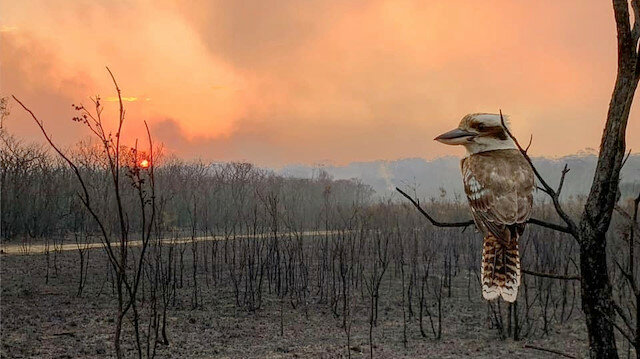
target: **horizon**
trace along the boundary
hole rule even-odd
[[[212,158],[208,159],[194,156],[183,156],[178,152],[170,151],[166,151],[165,143],[154,141],[154,147],[159,147],[162,151],[163,160],[170,157],[187,162],[199,162],[207,164],[226,163],[247,163],[265,169],[277,172],[296,166],[315,168],[329,167],[342,168],[358,164],[364,164],[380,162],[384,162],[389,163],[415,159],[430,162],[441,160],[456,159],[461,159],[467,155],[465,153],[451,154],[444,154],[436,157],[418,156],[413,156],[390,158],[374,158],[366,160],[355,159],[348,162],[340,162],[329,159],[306,162],[301,161],[293,162],[288,162],[272,165],[261,163],[247,159],[218,159]],[[554,161],[560,161],[567,158],[579,156],[598,156],[598,150],[591,147],[586,147],[571,153],[552,155],[531,155],[532,160],[542,159]],[[44,150],[51,154],[52,149],[48,146],[43,138],[38,138],[34,139],[22,137],[18,134],[14,133],[3,123],[3,128],[9,135],[13,135],[15,139],[26,145],[42,145]],[[93,142],[93,138],[88,135],[75,142],[71,143],[65,143],[62,150],[67,151],[73,147]],[[629,148],[630,156],[636,156],[640,155],[640,151],[634,151],[633,148]],[[41,136],[41,132],[37,132],[35,136]]]

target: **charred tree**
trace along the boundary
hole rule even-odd
[[[612,289],[608,271],[606,253],[607,240],[606,233],[610,225],[613,211],[617,201],[619,179],[625,153],[625,134],[631,107],[640,76],[640,63],[638,55],[638,39],[640,35],[640,0],[630,0],[635,14],[633,29],[630,24],[628,0],[613,0],[613,5],[617,31],[618,70],[614,88],[601,141],[600,150],[593,182],[577,231],[580,247],[582,286],[582,307],[586,317],[590,347],[590,355],[594,358],[606,358],[617,357],[617,353],[612,321],[615,315],[612,297]]]

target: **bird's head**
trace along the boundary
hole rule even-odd
[[[501,149],[517,149],[516,145],[503,128],[501,118],[499,114],[480,113],[465,115],[459,124],[458,128],[442,134],[435,138],[435,140],[448,145],[463,145],[469,154]],[[505,115],[505,125],[510,126],[507,118]]]

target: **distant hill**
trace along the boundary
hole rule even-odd
[[[329,165],[319,166],[297,165],[289,165],[277,171],[282,175],[295,177],[310,178],[318,175],[319,171],[323,170],[336,179],[345,179],[358,178],[364,183],[372,186],[378,196],[386,197],[392,194],[396,186],[412,190],[414,187],[421,198],[439,197],[444,194],[448,198],[453,198],[457,195],[462,195],[463,191],[459,165],[461,159],[454,157],[443,157],[432,160],[427,160],[420,158],[412,158],[389,161],[354,162],[344,166],[333,166]],[[588,194],[590,187],[597,159],[596,155],[590,152],[582,152],[577,154],[558,158],[551,158],[539,157],[533,158],[534,163],[542,175],[552,186],[556,186],[559,180],[561,170],[566,162],[570,170],[566,177],[563,192],[564,197]],[[624,197],[637,195],[640,190],[640,153],[630,155],[621,173],[621,190]]]

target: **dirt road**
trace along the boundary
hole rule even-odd
[[[49,251],[71,251],[78,250],[78,246],[82,249],[94,249],[103,248],[105,244],[101,242],[81,243],[69,242],[55,245],[52,243],[47,244],[39,242],[32,244],[28,243],[20,244],[2,244],[1,248],[4,255],[19,255],[42,254],[47,253],[47,246]],[[245,234],[230,236],[221,235],[215,236],[201,236],[193,238],[189,237],[169,238],[160,240],[165,244],[174,244],[189,243],[194,240],[198,242],[215,241],[230,239],[261,238],[269,237],[273,235],[272,233],[264,233],[255,235]],[[280,237],[299,236],[307,237],[314,236],[322,236],[327,235],[336,234],[340,231],[303,231],[301,232],[286,232],[278,234]],[[134,247],[138,247],[142,245],[142,240],[129,240],[128,245]],[[111,247],[119,247],[121,243],[114,241]]]

